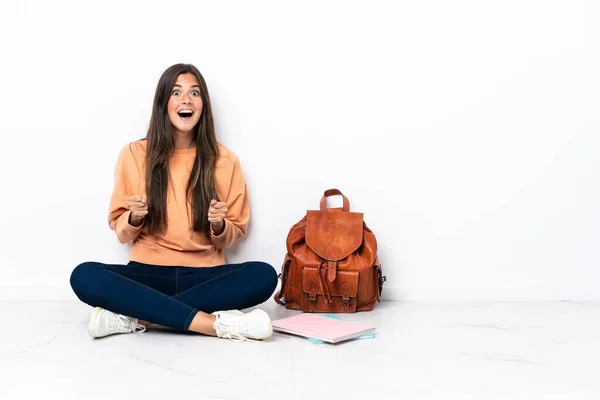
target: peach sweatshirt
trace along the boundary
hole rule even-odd
[[[219,145],[219,157],[216,164],[215,175],[218,200],[226,203],[228,208],[224,231],[216,237],[213,231],[208,234],[201,232],[194,232],[191,228],[191,207],[186,201],[186,187],[196,154],[196,149],[176,149],[169,163],[170,179],[167,197],[167,218],[168,224],[166,232],[160,236],[154,236],[147,234],[144,223],[136,228],[128,223],[130,212],[127,206],[127,201],[130,196],[137,195],[146,196],[145,187],[145,159],[147,144],[146,140],[140,140],[126,145],[120,152],[115,170],[114,188],[110,203],[109,218],[109,225],[116,233],[120,243],[133,242],[130,253],[130,260],[153,265],[204,267],[221,265],[226,263],[222,248],[230,247],[240,237],[245,236],[249,219],[249,205],[245,183],[238,158],[224,146]]]

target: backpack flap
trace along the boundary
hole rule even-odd
[[[320,257],[327,262],[327,281],[332,282],[336,279],[337,269],[337,261],[344,259],[357,250],[361,245],[363,241],[363,214],[359,213],[338,211],[307,211],[306,238],[306,243],[311,250]]]

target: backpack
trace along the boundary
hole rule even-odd
[[[320,203],[320,210],[309,210],[304,218],[291,228],[286,241],[287,251],[279,278],[281,282],[281,290],[275,294],[274,300],[288,309],[301,310],[305,312],[340,313],[352,313],[358,311],[371,311],[380,298],[385,279],[377,255],[377,242],[374,234],[363,221],[363,213],[350,212],[349,200],[337,189],[328,189],[324,194]],[[343,198],[343,208],[326,208],[326,197],[340,194]]]

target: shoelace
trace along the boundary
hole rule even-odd
[[[259,341],[246,337],[238,331],[244,329],[244,322],[239,319],[233,319],[228,322],[226,319],[219,318],[216,323],[218,330],[224,333],[224,336],[221,336],[229,339],[235,342],[239,342],[248,341],[255,342]]]
[[[116,314],[116,317],[111,318],[109,325],[110,330],[117,330],[121,332],[130,332],[128,331],[137,332],[143,332],[147,329],[145,326],[138,323],[133,322],[131,318],[120,314]]]

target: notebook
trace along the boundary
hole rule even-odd
[[[309,338],[313,338],[330,343],[336,343],[355,338],[367,333],[375,331],[375,327],[331,318],[311,313],[305,313],[281,319],[272,322],[273,328],[276,331],[292,334]]]
[[[371,339],[375,338],[375,332],[371,331],[360,336],[353,338],[347,340],[351,341],[360,340]],[[335,314],[325,313],[320,313],[319,315],[325,316],[325,317],[334,319],[341,320],[342,318]],[[315,338],[307,337],[305,339],[314,344],[324,344],[327,343],[320,340]]]

